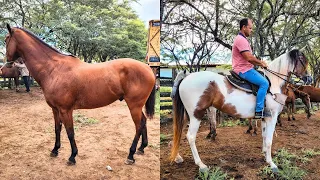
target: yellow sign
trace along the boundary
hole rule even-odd
[[[148,42],[147,50],[147,54],[146,59],[149,66],[160,66],[160,20],[150,20],[149,23]]]

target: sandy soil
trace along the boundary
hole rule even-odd
[[[209,124],[205,121],[203,121],[197,135],[196,144],[200,157],[204,163],[210,166],[218,166],[230,176],[236,179],[251,180],[262,179],[258,174],[260,169],[267,165],[261,152],[262,142],[260,123],[259,122],[258,136],[253,137],[244,133],[248,128],[244,126],[229,127],[217,128],[217,134],[216,141],[211,141],[205,138],[209,131]],[[286,148],[290,152],[301,152],[302,149],[310,148],[319,151],[320,147],[320,135],[319,131],[320,125],[320,110],[308,120],[305,114],[296,115],[296,121],[287,121],[285,116],[282,119],[283,127],[276,127],[277,137],[274,137],[272,149],[273,155],[279,148]],[[160,163],[161,161],[161,179],[194,179],[198,173],[198,166],[194,162],[189,144],[186,138],[187,128],[184,128],[180,149],[180,155],[184,158],[184,162],[180,164],[170,163],[169,159],[170,150],[168,146],[168,141],[161,144]],[[307,175],[303,179],[319,179],[320,175],[320,156],[314,156],[312,161],[306,164],[302,164],[299,167],[307,171]],[[161,124],[161,133],[167,135],[172,139],[172,123]]]
[[[61,133],[61,147],[57,158],[50,157],[50,152],[54,145],[55,139],[53,115],[50,108],[46,103],[42,91],[37,87],[31,88],[31,93],[17,93],[12,90],[0,90],[0,179],[110,179],[160,179],[160,165],[159,156],[160,152],[159,137],[160,130],[159,117],[147,121],[149,145],[145,150],[145,155],[135,155],[136,163],[132,166],[123,164],[128,154],[135,132],[134,124],[132,120],[128,109],[125,102],[118,101],[108,106],[102,108],[87,110],[77,110],[73,113],[81,114],[98,120],[98,123],[86,125],[76,123],[75,137],[78,149],[77,163],[74,167],[65,165],[71,153],[69,142],[64,127]],[[106,169],[107,165],[112,166],[113,172]]]

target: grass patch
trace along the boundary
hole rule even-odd
[[[160,92],[171,92],[172,91],[172,87],[167,87],[161,86],[160,88]]]
[[[318,108],[316,104],[317,103],[313,104],[313,108],[312,106],[313,110],[314,111],[318,111]]]
[[[306,157],[311,158],[315,156],[320,155],[320,151],[316,151],[312,149],[303,149],[302,152],[304,157]]]
[[[307,174],[305,170],[301,169],[298,165],[300,163],[305,163],[310,161],[309,157],[313,157],[315,155],[320,153],[309,149],[302,151],[302,156],[299,156],[295,154],[289,152],[286,149],[282,148],[283,149],[279,149],[277,153],[273,159],[274,163],[278,165],[280,171],[276,174],[274,174],[269,166],[265,166],[260,170],[259,175],[262,176],[262,179],[266,179],[270,178],[274,179],[287,180],[303,179],[303,177]]]
[[[156,91],[156,96],[155,109],[155,113],[156,115],[160,115],[160,92],[158,91]]]
[[[83,126],[95,124],[99,123],[98,122],[98,120],[93,118],[89,118],[81,114],[73,114],[73,118],[76,124],[79,124],[77,125],[81,127],[82,126]]]
[[[160,106],[171,106],[172,104],[172,102],[162,102],[161,101]]]
[[[297,109],[296,114],[305,114],[306,113],[304,108],[302,108],[298,110]]]
[[[199,174],[197,178],[196,176],[196,180],[225,180],[227,177],[227,173],[223,172],[220,168],[221,167],[213,167],[215,168],[210,168],[209,171],[205,172],[200,172],[199,170]]]
[[[172,113],[172,110],[161,110],[160,112],[160,116],[163,117],[163,116],[167,116]]]
[[[150,148],[155,149],[159,149],[161,147],[159,145],[155,145],[152,144],[148,145]]]
[[[164,134],[160,134],[160,144],[162,144],[166,141],[168,140],[168,136]]]
[[[219,127],[232,127],[240,125],[241,126],[248,126],[249,123],[247,119],[243,120],[245,121],[235,120],[237,121],[233,120],[225,120],[221,123],[217,126]]]

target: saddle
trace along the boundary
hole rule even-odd
[[[230,70],[230,75],[226,75],[227,80],[234,86],[239,89],[249,93],[251,93],[256,96],[259,88],[260,87],[242,78],[236,73],[232,70]],[[267,79],[269,83],[269,87],[267,91],[267,93],[271,93],[270,92],[271,83],[268,77],[266,75],[266,79]],[[263,73],[262,71],[258,71],[259,73],[263,75]]]

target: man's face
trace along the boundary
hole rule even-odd
[[[252,25],[253,27],[252,22],[251,20],[248,20],[248,25],[247,26],[243,26],[244,30],[244,33],[246,37],[249,37],[251,35],[252,31]]]

